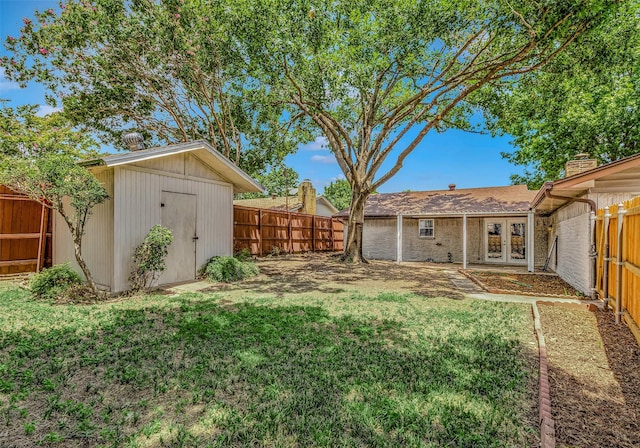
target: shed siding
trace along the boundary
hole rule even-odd
[[[94,207],[93,212],[88,221],[83,239],[83,257],[96,283],[101,286],[108,288],[112,285],[113,277],[113,262],[114,232],[113,226],[114,204],[114,179],[113,170],[109,169],[95,174],[95,176],[109,194],[110,199]],[[53,264],[69,262],[74,269],[82,275],[80,268],[75,259],[73,241],[67,225],[59,213],[55,213],[54,218],[53,245]]]
[[[131,166],[159,171],[169,173],[225,182],[224,178],[215,172],[208,166],[201,162],[198,158],[191,154],[184,153],[171,156],[163,157],[132,163]]]
[[[221,181],[225,181],[224,178],[219,175],[193,155],[192,154],[188,154],[185,160],[185,174],[188,176],[201,178],[211,180]]]
[[[131,170],[124,167],[115,170],[115,204],[114,215],[116,248],[114,280],[114,291],[122,291],[128,288],[128,276],[131,269],[131,256],[136,246],[141,243],[151,227],[161,222],[161,191],[192,194],[197,195],[197,207],[196,230],[199,237],[196,252],[196,265],[201,266],[210,257],[216,255],[228,255],[232,254],[233,216],[232,212],[233,188],[231,184],[210,183],[201,181],[164,176],[160,174]]]

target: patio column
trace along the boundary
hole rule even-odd
[[[465,212],[463,215],[463,226],[462,245],[463,267],[463,269],[467,270],[467,215]]]
[[[528,214],[527,225],[527,239],[528,239],[526,247],[527,248],[527,252],[528,272],[534,272],[535,256],[535,234],[534,221],[535,211],[531,210]]]
[[[396,259],[397,263],[403,262],[402,261],[402,244],[403,238],[402,231],[403,231],[402,227],[403,221],[402,214],[398,212],[397,219],[397,255]]]

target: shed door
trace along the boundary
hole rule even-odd
[[[161,222],[163,226],[171,229],[173,236],[173,241],[168,250],[168,255],[166,260],[167,268],[160,278],[160,284],[172,283],[191,280],[195,279],[196,269],[196,248],[197,244],[196,223],[196,195],[162,191]]]

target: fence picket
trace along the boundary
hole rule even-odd
[[[597,289],[600,297],[606,297],[604,288],[608,286],[608,296],[616,303],[620,301],[621,310],[625,316],[631,319],[637,329],[640,319],[640,197],[636,197],[623,203],[624,214],[619,215],[619,204],[614,204],[609,207],[610,219],[605,219],[606,209],[598,209],[598,225],[602,225],[602,230],[597,233],[599,253],[597,267]],[[618,241],[618,225],[619,216],[622,216],[622,241]],[[608,285],[602,282],[604,267],[608,265]],[[608,235],[608,260],[606,256],[605,234]],[[618,259],[620,254],[621,270],[616,269],[618,264],[612,261]],[[621,278],[621,287],[616,289],[617,281],[619,274]]]
[[[343,245],[344,226],[341,220],[335,218],[263,209],[234,205],[234,252],[244,249],[250,250],[252,255],[262,255],[272,253],[290,253],[330,251],[342,251]]]

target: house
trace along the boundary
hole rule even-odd
[[[240,199],[234,200],[234,205],[264,209],[293,212],[330,217],[340,211],[324,196],[316,196],[316,191],[309,180],[305,179],[300,185],[297,190],[297,194],[286,197],[282,197],[274,196],[262,198],[248,199]]]
[[[597,167],[597,161],[584,154],[577,155],[575,160],[567,162],[565,169],[566,176],[562,179],[544,184],[532,201],[531,206],[538,216],[547,219],[549,267],[575,288],[585,294],[593,294],[595,285],[595,262],[596,258],[595,235],[595,212],[599,209],[628,200],[640,194],[640,153]]]
[[[526,185],[463,189],[457,189],[452,183],[448,190],[407,192],[371,195],[368,199],[364,210],[365,218],[363,229],[363,255],[368,258],[403,261],[461,262],[464,269],[470,263],[479,263],[526,266],[532,272],[535,265],[543,265],[546,254],[546,228],[541,217],[535,217],[529,206],[537,192],[528,190]],[[347,218],[349,211],[343,211],[336,216]]]
[[[110,199],[95,207],[87,225],[83,243],[83,255],[98,285],[114,293],[128,289],[128,278],[132,269],[131,260],[135,247],[141,243],[150,229],[158,223],[172,230],[174,239],[169,249],[166,270],[159,279],[159,285],[191,280],[196,277],[196,271],[211,257],[217,255],[231,255],[233,248],[233,193],[262,192],[261,186],[206,142],[198,141],[142,150],[142,136],[127,134],[132,152],[111,155],[83,163],[107,189]],[[75,262],[71,235],[60,215],[56,214],[53,225],[53,263]]]

